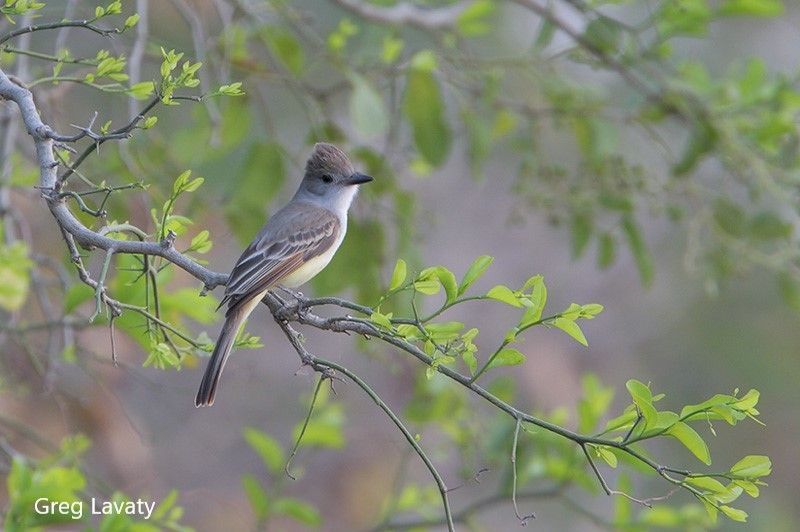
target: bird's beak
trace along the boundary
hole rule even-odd
[[[345,185],[358,185],[373,181],[373,177],[360,173],[355,173],[345,180]]]

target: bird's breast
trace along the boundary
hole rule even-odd
[[[323,253],[307,260],[301,266],[278,282],[279,284],[288,288],[295,288],[309,281],[328,265],[344,239],[346,225],[343,225],[340,234],[334,243]]]

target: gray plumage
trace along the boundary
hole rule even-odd
[[[195,400],[196,407],[213,405],[220,377],[240,327],[267,292],[279,284],[290,287],[297,286],[306,282],[326,266],[341,243],[346,233],[347,212],[359,185],[371,181],[371,177],[356,172],[345,153],[333,145],[320,143],[316,146],[306,166],[305,175],[296,193],[290,202],[271,217],[237,261],[230,275],[220,307],[227,304],[226,319],[205,372]]]

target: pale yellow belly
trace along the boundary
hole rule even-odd
[[[282,279],[277,284],[289,288],[295,288],[309,281],[314,277],[329,264],[341,243],[345,235],[343,234],[326,252],[307,261],[299,268]]]

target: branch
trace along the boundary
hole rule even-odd
[[[53,155],[53,146],[52,129],[43,123],[34,102],[32,94],[28,89],[11,81],[7,75],[0,68],[0,96],[17,104],[27,131],[34,140],[36,157],[40,171],[40,188],[50,210],[59,226],[81,246],[88,249],[114,249],[116,253],[151,255],[161,257],[173,263],[201,281],[208,290],[225,283],[227,276],[207,269],[187,256],[180,253],[167,241],[160,242],[122,241],[100,235],[83,225],[70,211],[66,204],[66,199],[55,192],[59,181],[56,171],[58,164]],[[85,151],[72,168],[76,166],[89,154]],[[120,132],[116,130],[112,134]]]
[[[440,30],[454,28],[461,14],[473,4],[472,0],[459,2],[445,6],[433,8],[422,7],[411,3],[404,2],[388,7],[376,6],[365,1],[347,0],[333,0],[339,6],[363,18],[373,22],[395,25],[408,25],[427,30]]]
[[[38,31],[63,28],[70,28],[74,27],[87,29],[102,36],[107,37],[112,35],[121,33],[123,30],[116,28],[106,29],[95,25],[89,20],[70,20],[58,22],[34,25],[23,27],[8,33],[0,37],[0,45],[15,37],[26,34]]]
[[[289,325],[288,321],[279,317],[285,307],[282,300],[268,293],[264,300],[271,310],[276,321],[299,356],[304,364],[311,366],[316,371],[321,372],[323,376],[333,377],[332,370],[340,372],[360,387],[384,412],[398,428],[426,466],[437,484],[441,497],[448,529],[451,532],[455,530],[448,495],[448,489],[438,471],[412,434],[400,419],[374,390],[359,377],[346,368],[334,362],[318,358],[307,351],[300,341],[299,334]]]

